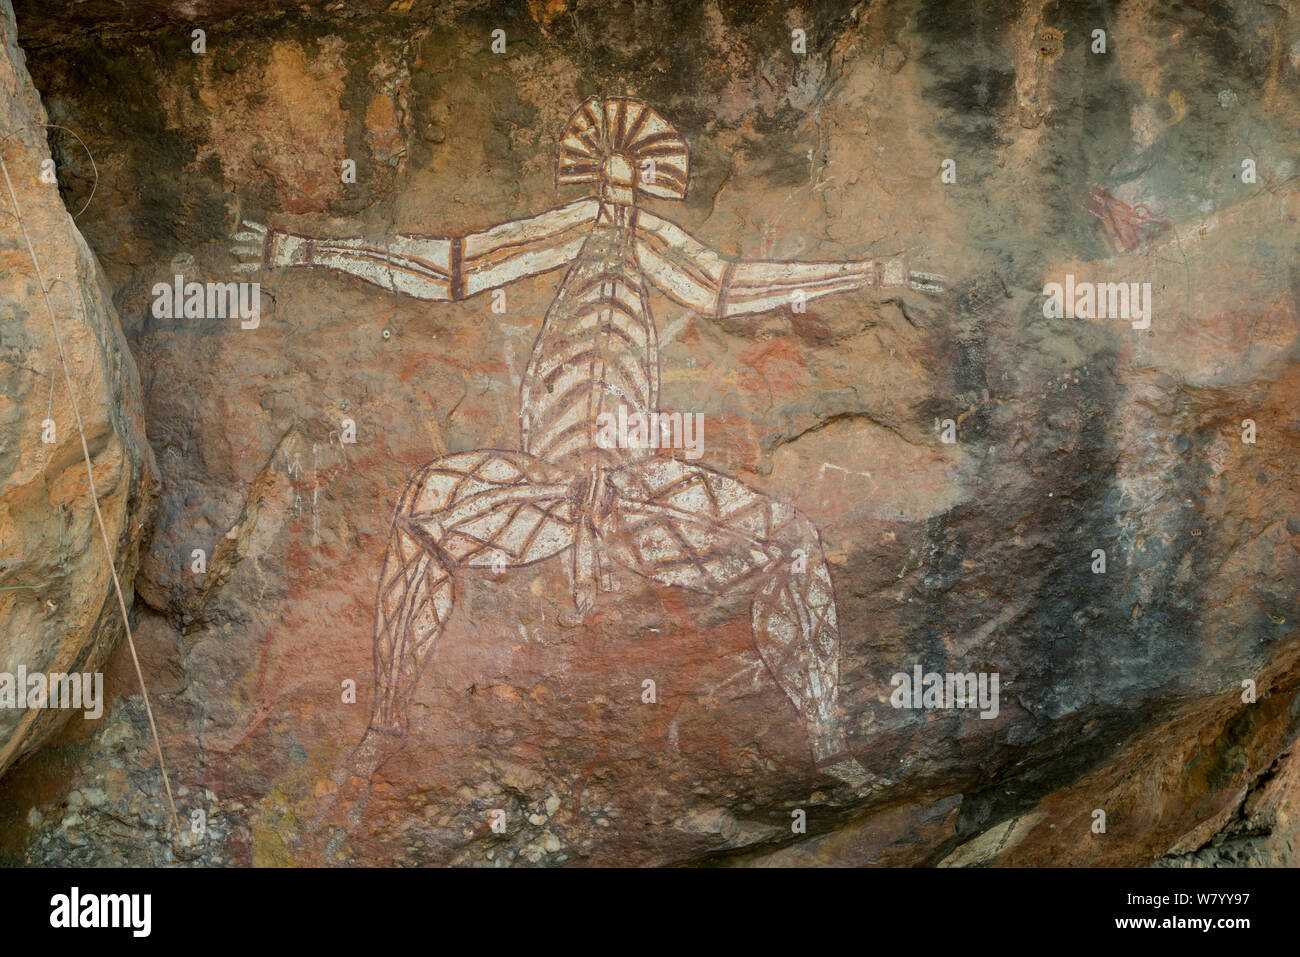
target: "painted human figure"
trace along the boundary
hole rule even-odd
[[[645,197],[682,200],[689,181],[689,150],[683,137],[654,109],[634,99],[592,97],[573,114],[562,134],[556,184],[597,184],[596,195],[480,232],[454,237],[399,235],[378,243],[357,239],[317,239],[249,223],[236,238],[236,253],[259,258],[245,267],[318,267],[346,273],[393,292],[431,301],[456,301],[559,267],[569,267],[534,345],[520,388],[521,449],[465,451],[432,461],[413,475],[397,502],[377,595],[374,639],[375,691],[370,727],[354,755],[356,765],[373,769],[389,735],[404,735],[415,684],[453,609],[458,571],[466,567],[522,566],[562,556],[578,620],[591,610],[614,565],[653,581],[708,594],[749,599],[755,644],[764,663],[803,719],[816,766],[858,788],[871,779],[847,747],[837,703],[839,632],[832,583],[816,527],[794,509],[715,470],[655,455],[651,448],[617,448],[601,437],[597,417],[626,408],[628,416],[658,412],[660,358],[649,298],[650,287],[698,313],[723,321],[865,286],[904,286],[937,293],[940,277],[908,271],[905,258],[841,262],[729,261],[640,204]]]

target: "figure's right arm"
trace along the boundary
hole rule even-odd
[[[243,230],[235,235],[234,253],[254,260],[237,265],[240,270],[303,266],[325,268],[355,276],[387,290],[429,301],[454,301],[568,264],[577,254],[595,218],[597,207],[595,200],[582,200],[526,219],[509,222],[460,237],[441,237],[401,234],[379,241],[360,239],[319,239],[245,221]]]
[[[451,278],[451,239],[400,235],[380,242],[357,239],[319,239],[246,221],[243,230],[235,235],[234,253],[252,258],[235,266],[240,271],[289,267],[319,267],[349,274],[385,289],[425,300],[444,301],[455,298]]]

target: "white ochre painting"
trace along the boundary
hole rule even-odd
[[[369,729],[355,755],[362,762],[390,735],[403,735],[414,686],[454,607],[459,569],[562,561],[568,573],[576,621],[593,609],[614,565],[655,582],[749,603],[755,647],[806,728],[816,766],[856,788],[869,784],[869,776],[848,750],[837,703],[839,632],[833,584],[815,525],[790,506],[707,467],[656,454],[643,443],[622,447],[603,438],[601,425],[613,414],[650,417],[659,411],[660,357],[649,297],[651,288],[703,316],[724,320],[869,286],[902,286],[925,292],[939,292],[940,277],[909,270],[905,258],[840,262],[730,261],[643,205],[646,199],[682,200],[688,188],[691,156],[685,139],[658,111],[635,99],[592,97],[572,115],[561,136],[556,178],[558,186],[589,185],[592,195],[521,220],[460,236],[398,235],[381,242],[308,237],[246,221],[235,242],[248,267],[316,267],[350,274],[391,292],[431,301],[457,301],[562,267],[566,270],[533,347],[520,388],[518,450],[483,449],[436,458],[413,475],[398,499],[378,586],[374,629],[375,695]]]

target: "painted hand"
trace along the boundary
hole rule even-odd
[[[306,261],[307,243],[303,238],[272,229],[260,223],[244,220],[241,228],[232,238],[231,252],[239,261],[233,268],[237,271],[256,271],[266,266],[281,267],[298,265]]]
[[[240,230],[236,232],[232,238],[231,253],[239,260],[234,267],[235,271],[247,272],[261,269],[268,232],[268,228],[264,225],[251,221],[244,220]]]
[[[944,290],[944,276],[932,273],[912,271],[908,273],[908,285],[914,290],[934,295],[941,294]]]
[[[944,277],[933,273],[910,270],[907,254],[900,254],[883,260],[883,285],[887,287],[896,287],[905,286],[913,290],[930,294],[941,294],[944,288]],[[867,261],[867,265],[871,265],[874,261]]]

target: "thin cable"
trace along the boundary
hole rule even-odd
[[[125,635],[139,683],[167,797],[173,826],[178,844],[183,842],[177,813],[164,759],[157,728],[129,622],[129,617],[115,566],[114,551],[109,539],[99,503],[93,473],[93,467],[67,364],[57,318],[52,306],[35,251],[26,228],[19,204],[4,159],[0,156],[0,166],[13,207],[28,250],[51,322],[62,368],[80,438],[94,511],[105,549],[116,596],[124,625]]]

